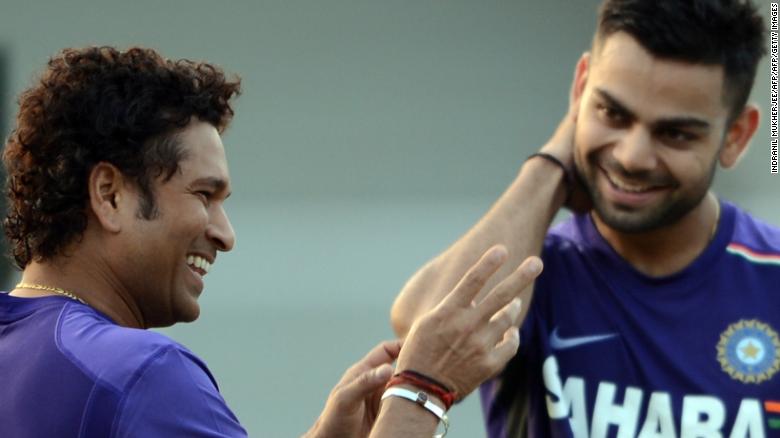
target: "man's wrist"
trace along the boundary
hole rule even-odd
[[[574,165],[573,161],[573,157],[569,146],[565,150],[557,145],[552,143],[548,143],[548,144],[541,148],[537,153],[547,154],[552,156],[559,160],[568,170],[573,169]]]
[[[566,203],[569,199],[575,186],[574,172],[568,170],[564,162],[553,155],[545,152],[540,152],[530,155],[523,164],[523,169],[531,172],[531,175],[537,175],[533,178],[539,183],[544,182],[548,184],[555,184],[558,188],[558,192],[561,196],[560,200],[561,204]]]
[[[408,384],[398,384],[386,389],[381,398],[382,401],[393,399],[403,399],[407,403],[407,408],[413,404],[417,405],[418,419],[420,413],[424,413],[427,417],[435,420],[439,423],[439,427],[443,429],[442,433],[433,434],[433,438],[442,438],[446,435],[449,428],[449,419],[447,415],[447,410],[442,400],[420,389]]]
[[[444,412],[445,412],[449,409],[444,402],[438,397],[436,395],[426,391],[411,384],[405,384],[394,385],[393,387],[404,389],[415,393],[419,392],[423,392],[426,394],[428,401],[434,404]]]
[[[387,384],[386,388],[398,385],[410,385],[431,395],[436,397],[444,403],[444,409],[447,411],[458,398],[458,394],[443,383],[423,373],[410,369],[406,369],[394,375]]]

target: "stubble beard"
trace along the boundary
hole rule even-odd
[[[708,175],[684,192],[679,192],[679,187],[672,190],[677,190],[666,197],[657,205],[648,207],[642,211],[613,204],[604,199],[596,184],[596,175],[600,171],[595,160],[595,155],[586,158],[587,168],[581,162],[579,155],[575,154],[575,168],[581,181],[590,197],[593,204],[593,209],[600,220],[610,228],[621,233],[636,234],[655,230],[668,226],[677,222],[699,205],[707,194],[713,181],[717,163],[717,159],[713,160]]]

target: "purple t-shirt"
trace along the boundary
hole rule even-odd
[[[537,281],[532,306],[521,330],[521,349],[500,376],[480,388],[490,438],[521,437],[780,437],[780,229],[761,222],[724,201],[718,231],[706,249],[690,266],[672,276],[654,278],[641,274],[616,253],[601,236],[588,215],[575,217],[549,231],[542,254],[546,269]]]
[[[0,292],[0,436],[9,438],[70,437],[120,438],[129,437],[245,437],[246,433],[219,393],[216,383],[205,364],[187,349],[165,336],[151,331],[120,327],[92,308],[65,297],[18,298]]]

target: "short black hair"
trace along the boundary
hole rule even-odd
[[[765,53],[765,28],[764,21],[757,9],[749,0],[605,0],[600,7],[597,31],[594,40],[594,53],[607,37],[618,32],[624,32],[635,38],[640,45],[657,57],[701,64],[720,65],[724,67],[724,103],[730,107],[732,118],[736,117],[743,109],[750,95],[759,61]]]
[[[112,47],[88,47],[81,49],[66,49],[51,59],[40,80],[20,96],[15,128],[6,142],[3,159],[8,173],[6,191],[9,207],[3,226],[17,266],[22,269],[33,260],[41,261],[61,253],[64,247],[81,236],[87,225],[88,175],[98,162],[110,162],[136,184],[142,196],[139,216],[150,220],[157,213],[152,183],[153,178],[171,179],[184,156],[176,135],[193,117],[209,123],[222,132],[234,116],[230,100],[240,92],[240,79],[227,79],[220,68],[211,64],[186,60],[170,61],[151,49],[137,47],[122,51]]]

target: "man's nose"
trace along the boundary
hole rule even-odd
[[[219,207],[213,217],[211,222],[206,230],[207,236],[215,245],[218,250],[225,252],[233,249],[235,242],[235,235],[234,230],[226,213],[222,207]]]
[[[657,159],[654,147],[652,135],[646,129],[637,123],[618,141],[612,151],[613,157],[623,168],[627,172],[631,173],[638,172],[649,171],[655,168],[657,163]]]

